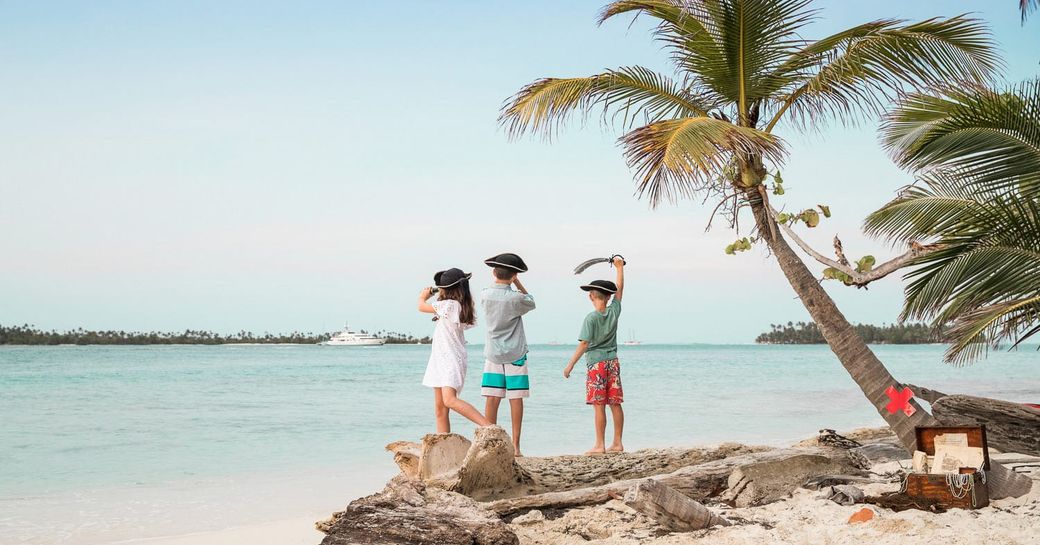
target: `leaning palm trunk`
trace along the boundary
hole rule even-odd
[[[623,67],[583,78],[540,78],[522,89],[503,106],[500,121],[512,137],[536,131],[550,138],[575,111],[587,115],[601,108],[606,122],[626,130],[620,141],[637,181],[637,194],[649,197],[652,206],[666,200],[695,197],[718,202],[710,217],[719,212],[735,226],[744,206],[750,206],[758,226],[756,236],[744,238],[725,248],[728,255],[748,249],[759,239],[765,241],[839,360],[908,449],[915,449],[913,427],[935,421],[925,412],[887,414],[885,389],[898,384],[856,334],[811,273],[778,233],[798,220],[813,228],[820,218],[814,210],[776,216],[783,225],[778,226],[768,202],[767,176],[774,195],[783,195],[780,171],[787,154],[786,144],[772,131],[782,125],[796,128],[831,119],[846,122],[880,113],[890,101],[910,90],[932,89],[950,81],[988,82],[1000,64],[986,26],[969,17],[935,18],[915,23],[889,19],[868,22],[814,41],[803,38],[802,29],[815,17],[808,0],[614,0],[600,13],[600,22],[625,14],[646,16],[657,21],[654,35],[671,55],[677,78],[641,67]],[[1000,468],[998,479],[1013,480]],[[825,217],[830,209],[819,206]]]
[[[871,403],[897,436],[901,444],[910,452],[916,450],[915,426],[938,425],[937,421],[913,400],[908,400],[915,412],[908,416],[903,411],[889,412],[886,407],[890,400],[885,392],[890,386],[901,387],[884,365],[856,332],[824,289],[778,231],[770,237],[771,231],[777,231],[774,222],[760,196],[749,190],[748,198],[759,231],[790,284],[817,325],[822,335],[834,354]],[[987,476],[991,497],[995,499],[1011,496],[1019,496],[1029,492],[1032,483],[1028,477],[1014,472],[993,461]]]
[[[867,398],[892,429],[904,447],[911,452],[916,449],[915,426],[933,425],[937,422],[911,398],[910,404],[916,410],[910,417],[901,411],[890,413],[886,409],[889,399],[885,392],[889,387],[901,385],[892,376],[884,365],[855,331],[817,279],[778,231],[771,237],[769,224],[772,220],[758,195],[748,195],[758,229],[787,279],[818,327],[827,344]]]

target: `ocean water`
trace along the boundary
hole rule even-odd
[[[397,471],[383,445],[396,440],[413,440],[433,431],[432,393],[420,385],[429,346],[362,348],[303,346],[63,347],[0,347],[0,543],[88,545],[209,530],[311,514],[324,515],[342,508],[353,498],[375,490]],[[821,427],[844,429],[883,423],[826,346],[684,345],[643,345],[619,350],[626,398],[626,448],[705,445],[726,441],[780,444],[811,436]],[[1040,354],[1033,349],[996,353],[974,366],[955,368],[941,363],[942,346],[876,346],[875,350],[897,379],[953,393],[964,393],[1040,403]],[[583,404],[584,384],[581,372],[566,381],[561,373],[574,346],[533,346],[529,359],[533,395],[526,404],[523,446],[526,455],[581,453],[592,444],[592,411]],[[461,396],[482,409],[479,387],[482,346],[472,345],[468,382]],[[471,435],[472,425],[453,414],[453,431]]]

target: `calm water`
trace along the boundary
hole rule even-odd
[[[336,348],[309,346],[0,347],[0,543],[93,543],[221,528],[258,521],[330,512],[377,487],[396,470],[383,446],[392,440],[415,439],[433,430],[432,394],[420,385],[429,347]],[[882,422],[825,346],[693,346],[623,346],[621,356],[626,397],[626,446],[630,449],[670,445],[704,445],[728,440],[780,444],[809,436],[822,426],[843,429]],[[1032,350],[992,354],[987,361],[962,369],[941,364],[942,346],[878,346],[875,350],[898,379],[953,392],[1040,403],[1040,354]],[[574,347],[535,346],[530,357],[532,392],[525,418],[524,451],[531,455],[578,453],[591,446],[591,413],[583,404],[584,384],[578,375],[564,381],[561,371]],[[480,346],[471,346],[469,381],[462,396],[479,407]],[[472,426],[453,415],[454,430],[469,434]]]

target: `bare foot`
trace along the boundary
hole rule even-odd
[[[616,453],[620,453],[624,452],[624,447],[620,444],[616,444],[618,445],[613,445],[607,449],[607,452]]]
[[[517,458],[523,457],[523,455],[521,452],[519,447],[514,445],[514,456]]]
[[[602,447],[595,447],[587,451],[583,454],[591,456],[602,455],[606,453],[606,450]]]

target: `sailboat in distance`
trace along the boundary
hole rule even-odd
[[[636,339],[634,334],[634,330],[630,330],[629,340],[624,341],[623,344],[625,346],[637,346],[642,344],[642,342]]]

